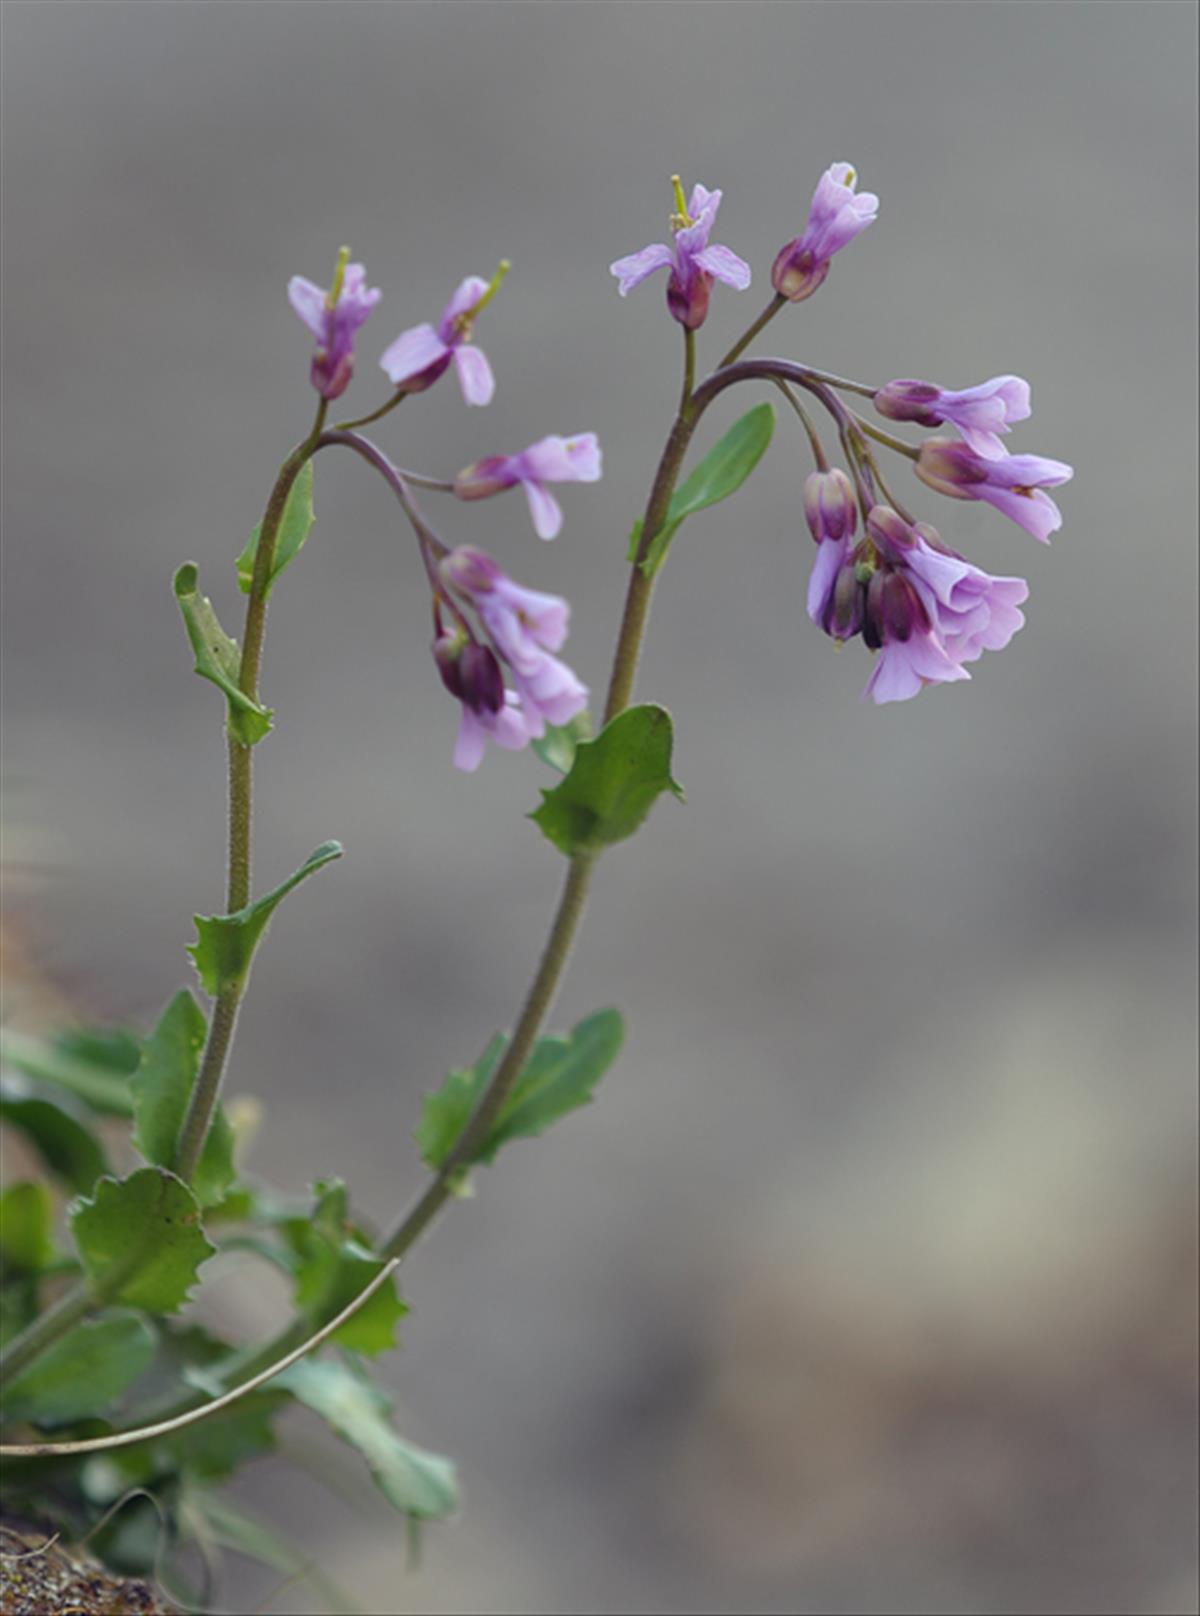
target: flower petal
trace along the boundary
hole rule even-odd
[[[610,265],[610,272],[617,277],[619,294],[623,297],[659,268],[674,264],[674,256],[670,247],[660,243],[654,243],[637,252],[620,259]]]
[[[382,354],[379,363],[392,382],[397,385],[423,371],[446,354],[447,346],[438,336],[430,324],[425,323],[402,332]]]
[[[459,333],[455,323],[457,316],[464,313],[478,303],[488,289],[488,282],[477,276],[468,276],[459,284],[444,311],[438,326],[438,335],[449,345]]]
[[[316,338],[321,341],[325,335],[327,309],[325,300],[326,293],[306,278],[296,275],[289,280],[287,291],[290,305]]]
[[[495,381],[489,362],[481,349],[471,345],[460,345],[454,349],[454,361],[465,401],[470,405],[482,406],[489,403],[495,391]]]
[[[461,720],[453,757],[454,766],[465,772],[474,772],[482,761],[486,747],[486,731],[475,713],[464,704],[461,709]]]
[[[719,244],[711,244],[697,254],[694,261],[697,266],[732,288],[742,291],[751,285],[751,271],[749,265],[727,247]]]
[[[557,502],[540,483],[532,479],[524,479],[523,484],[527,496],[535,531],[541,539],[550,540],[557,536],[562,524],[562,511]]]

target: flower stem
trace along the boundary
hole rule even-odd
[[[578,853],[570,862],[556,914],[535,976],[500,1064],[455,1148],[420,1198],[378,1249],[387,1258],[401,1257],[412,1247],[452,1194],[459,1169],[468,1166],[485,1142],[516,1082],[553,1003],[581,922],[591,882],[594,855]],[[661,458],[644,515],[641,539],[631,573],[624,612],[613,660],[604,718],[606,724],[629,705],[648,618],[653,582],[639,567],[653,536],[665,518],[687,448],[699,416],[694,407],[694,335],[685,329],[685,385],[679,409]]]
[[[777,293],[756,320],[752,323],[720,362],[717,368],[722,369],[732,364],[785,305],[788,300],[781,294]]]
[[[260,530],[246,612],[238,686],[253,701],[257,702],[266,622],[267,600],[277,541],[289,495],[302,467],[314,452],[324,425],[328,401],[321,400],[309,435],[285,459],[270,494]],[[239,982],[226,987],[215,1002],[201,1064],[180,1135],[173,1169],[188,1183],[196,1170],[216,1109],[243,991]],[[228,736],[228,853],[226,909],[229,914],[244,908],[250,900],[253,785],[253,749]]]

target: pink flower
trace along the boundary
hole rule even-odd
[[[779,251],[772,269],[772,283],[777,293],[795,302],[806,299],[818,289],[826,277],[832,257],[872,223],[877,216],[879,200],[873,193],[855,194],[856,170],[847,163],[834,163],[822,176],[815,190],[804,232]]]
[[[346,390],[353,372],[355,335],[381,296],[380,290],[367,288],[363,264],[347,262],[349,250],[344,248],[340,254],[333,284],[328,293],[301,276],[293,276],[288,285],[288,296],[291,306],[318,340],[310,371],[312,384],[324,400],[334,400]]]
[[[595,433],[587,433],[569,438],[547,436],[516,455],[488,457],[465,468],[455,479],[454,491],[459,498],[466,500],[483,499],[519,484],[525,488],[536,534],[543,539],[552,539],[559,533],[562,522],[562,509],[544,485],[549,482],[594,482],[601,477],[602,456]]]
[[[560,650],[567,636],[570,608],[563,598],[524,588],[507,576],[489,554],[465,545],[445,555],[438,568],[444,584],[475,611],[495,651],[467,640],[465,630],[439,657],[439,669],[450,655],[456,660],[449,679],[443,670],[443,682],[464,704],[456,763],[467,770],[478,766],[487,736],[512,750],[544,735],[546,724],[563,725],[586,706],[588,690],[567,665],[551,653]],[[500,662],[510,668],[516,690],[504,690]]]
[[[986,459],[975,453],[967,443],[947,438],[933,438],[922,443],[914,470],[919,478],[936,491],[960,499],[983,500],[991,504],[1040,541],[1049,542],[1049,535],[1062,526],[1062,514],[1053,500],[1042,491],[1044,487],[1061,485],[1073,478],[1073,468],[1068,464],[1034,455],[1004,455],[998,459]]]
[[[1030,417],[1030,386],[1023,378],[1006,374],[959,392],[949,391],[927,382],[912,379],[891,381],[874,396],[875,406],[881,414],[896,421],[913,421],[930,428],[947,420],[957,427],[974,453],[986,459],[1001,459],[1007,452],[998,435],[1009,433],[1011,423]]]
[[[617,277],[619,293],[622,297],[660,268],[670,267],[667,291],[668,306],[673,317],[688,329],[697,330],[705,321],[714,278],[740,291],[749,287],[752,278],[749,266],[727,247],[708,243],[722,197],[721,190],[711,191],[696,184],[686,205],[679,176],[673,176],[677,211],[671,216],[672,244],[656,243],[612,263],[609,271]]]
[[[495,385],[493,374],[484,352],[469,343],[474,320],[493,297],[509,267],[505,260],[490,283],[471,275],[461,282],[448,304],[436,329],[428,322],[405,330],[384,352],[379,363],[395,386],[405,394],[427,390],[454,362],[465,401],[472,405],[486,405],[492,398]]]

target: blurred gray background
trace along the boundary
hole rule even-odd
[[[566,527],[553,547],[535,540],[519,493],[475,508],[427,502],[447,541],[485,544],[521,580],[574,601],[570,661],[601,691],[626,576],[621,555],[677,398],[678,341],[657,279],[621,304],[606,265],[664,234],[672,171],[726,191],[717,234],[755,267],[750,293],[716,292],[701,351],[710,364],[764,302],[773,252],[800,229],[819,172],[848,159],[883,200],[878,223],[838,259],[818,297],[778,319],[763,347],[872,381],[917,374],[957,387],[1009,370],[1033,380],[1035,414],[1010,443],[1074,463],[1062,531],[1046,550],[986,507],[910,498],[981,566],[1030,578],[1027,629],[973,681],[882,710],[858,700],[870,663],[859,645],[838,656],[802,612],[811,548],[800,514],[803,446],[788,420],[752,486],[684,529],[662,581],[638,692],[674,708],[687,806],[662,802],[639,840],[608,858],[555,1021],[617,1003],[631,1035],[595,1107],[502,1159],[409,1262],[406,1349],[388,1365],[408,1434],[458,1458],[466,1509],[406,1574],[399,1528],[350,1455],[297,1419],[292,1448],[313,1473],[271,1461],[237,1490],[305,1543],[371,1612],[1181,1612],[1195,1609],[1193,734],[1195,587],[1195,8],[1187,4],[417,3],[6,3],[3,7],[7,920],[20,1015],[57,995],[79,1014],[146,1023],[187,976],[188,915],[221,903],[225,770],[218,698],[193,676],[169,581],[189,557],[230,627],[238,613],[233,567],[281,457],[309,423],[308,338],[283,296],[293,272],[324,283],[343,240],[383,290],[346,404],[370,409],[387,391],[373,359],[402,327],[437,317],[454,284],[510,255],[515,270],[477,331],[499,377],[491,409],[466,410],[451,377],[378,429],[399,461],[439,475],[553,431],[600,434],[605,480],[563,493]],[[384,486],[349,455],[317,465],[317,528],[273,603],[263,685],[279,727],[259,752],[256,877],[271,885],[332,834],[349,857],[290,901],[258,963],[229,1082],[267,1105],[254,1165],[287,1188],[342,1173],[367,1216],[388,1224],[422,1182],[410,1136],[422,1094],[511,1019],[557,897],[559,858],[522,817],[547,777],[534,757],[493,754],[472,779],[449,766],[457,713],[428,660],[428,607],[412,543]],[[249,1339],[267,1334],[283,1302],[244,1258],[217,1275],[214,1306]],[[239,1568],[228,1601],[246,1610],[278,1579]],[[297,1585],[265,1608],[317,1609]],[[710,437],[759,395],[714,410]]]

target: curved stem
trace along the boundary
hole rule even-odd
[[[817,469],[823,472],[828,470],[828,462],[822,445],[811,418],[796,397],[788,383],[779,378],[775,378],[776,384],[801,422],[808,437]]]
[[[38,1457],[106,1451],[170,1434],[219,1412],[263,1385],[331,1336],[359,1310],[389,1279],[398,1265],[398,1259],[386,1263],[363,1290],[334,1318],[295,1347],[220,1397],[148,1425],[99,1437],[66,1442],[0,1445],[0,1457]]]
[[[377,409],[371,413],[359,418],[346,422],[337,423],[335,430],[342,431],[350,431],[374,422],[384,417],[397,407],[409,395],[404,392],[398,392]]]
[[[890,434],[874,425],[856,412],[850,411],[851,417],[858,429],[881,444],[886,446],[914,461],[919,457],[919,449],[901,439]]]

